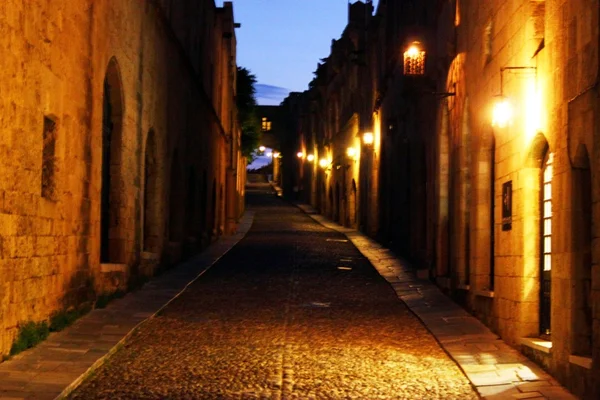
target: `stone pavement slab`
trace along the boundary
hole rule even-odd
[[[444,349],[460,367],[482,397],[488,400],[533,399],[565,400],[577,398],[563,387],[551,376],[519,352],[507,344],[482,323],[440,291],[438,287],[428,280],[420,280],[407,263],[377,242],[358,231],[344,227],[317,213],[315,209],[305,204],[295,204],[312,218],[326,227],[345,234],[359,250],[391,285],[399,297],[423,323],[436,338]]]
[[[89,374],[101,365],[137,327],[155,315],[167,305],[241,240],[249,230],[254,218],[254,213],[248,210],[241,221],[236,234],[221,238],[198,255],[146,283],[141,289],[112,302],[105,309],[95,309],[61,332],[51,334],[48,339],[32,349],[27,350],[0,364],[0,400],[17,399],[52,399],[65,397]]]
[[[392,288],[344,235],[324,227],[261,186],[251,192],[247,189],[247,204],[256,211],[254,224],[243,240],[157,316],[140,327],[110,359],[70,395],[71,400],[118,399],[290,399],[307,400],[338,399],[475,400],[479,397],[467,378],[415,315],[400,301]]]

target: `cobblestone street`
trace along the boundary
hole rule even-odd
[[[394,291],[344,235],[321,226],[298,209],[267,193],[255,191],[248,194],[249,206],[256,212],[253,226],[244,239],[157,316],[139,328],[120,349],[70,396],[74,399],[164,398],[215,399],[259,398],[336,399],[478,399],[469,381],[422,324],[397,297]]]

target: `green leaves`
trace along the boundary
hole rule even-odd
[[[256,114],[257,104],[255,96],[256,92],[255,86],[256,82],[256,77],[247,69],[243,67],[237,67],[237,90],[236,103],[238,111],[238,121],[241,128],[241,149],[243,156],[247,157],[250,163],[254,158],[253,154],[260,142],[261,133],[259,117]]]

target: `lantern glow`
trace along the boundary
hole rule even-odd
[[[501,97],[495,104],[493,109],[493,113],[492,126],[502,128],[506,127],[510,122],[512,118],[513,112],[512,107],[508,99]]]

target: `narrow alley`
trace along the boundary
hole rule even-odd
[[[156,317],[141,327],[116,354],[72,395],[72,399],[171,398],[206,399],[266,398],[329,399],[351,398],[360,399],[478,399],[467,379],[420,322],[397,297],[394,291],[344,235],[323,227],[296,208],[267,193],[264,187],[257,186],[257,191],[248,195],[250,207],[256,211],[254,224],[244,239]]]

